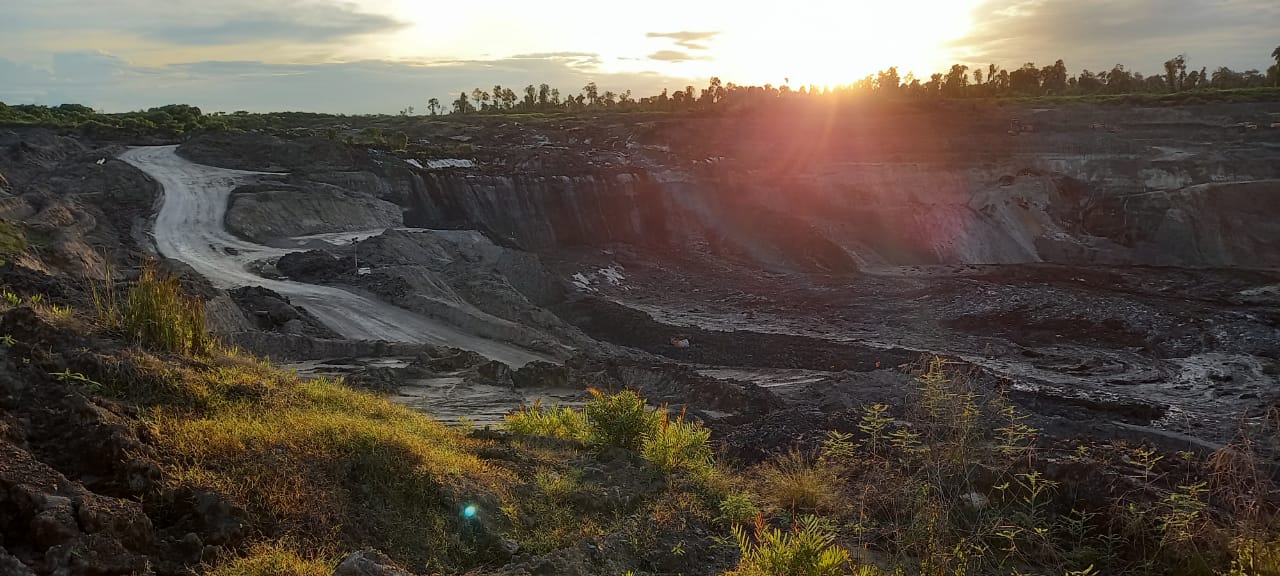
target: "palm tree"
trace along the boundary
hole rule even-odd
[[[1278,66],[1280,66],[1280,46],[1276,46],[1278,47],[1272,52],[1271,56],[1275,59]]]
[[[428,108],[431,115],[433,116],[437,115],[441,108],[438,98],[430,98],[428,101]]]

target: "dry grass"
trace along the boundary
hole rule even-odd
[[[843,482],[832,468],[817,462],[798,451],[792,451],[757,466],[749,475],[754,481],[759,498],[771,511],[810,512],[829,513],[837,511],[842,505]]]

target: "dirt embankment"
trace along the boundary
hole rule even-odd
[[[402,210],[397,205],[371,196],[330,185],[314,183],[305,187],[271,184],[241,186],[232,192],[225,220],[228,229],[239,236],[261,243],[286,238],[318,234],[364,231],[377,231],[403,226]]]

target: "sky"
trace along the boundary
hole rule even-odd
[[[710,76],[741,84],[839,85],[891,66],[925,77],[956,62],[1014,68],[1027,61],[1044,65],[1062,57],[1071,71],[1109,69],[1116,63],[1151,74],[1173,55],[1185,53],[1191,68],[1266,69],[1280,36],[1280,2],[1269,0],[797,0],[766,2],[747,0],[648,0],[641,2],[572,2],[565,0],[477,0],[451,3],[415,0],[0,0],[0,102],[54,104],[74,102],[114,113],[173,103],[195,104],[208,111],[266,111],[289,110],[342,113],[394,113],[411,106],[424,113],[427,99],[453,100],[459,91],[498,84],[516,89],[545,82],[569,94],[594,81],[601,89],[643,96],[688,85],[705,86]]]

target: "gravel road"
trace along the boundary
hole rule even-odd
[[[164,192],[162,207],[156,219],[154,235],[158,250],[163,256],[184,262],[219,287],[263,286],[286,296],[295,304],[302,306],[335,331],[351,339],[423,343],[448,346],[474,351],[517,368],[535,360],[553,361],[547,357],[510,344],[477,337],[460,329],[368,297],[337,288],[263,278],[249,271],[245,265],[253,261],[282,255],[291,251],[247,242],[232,235],[223,225],[230,192],[240,184],[259,178],[264,174],[218,168],[193,163],[177,155],[175,146],[133,148],[120,155],[122,160],[140,169],[162,185]]]

